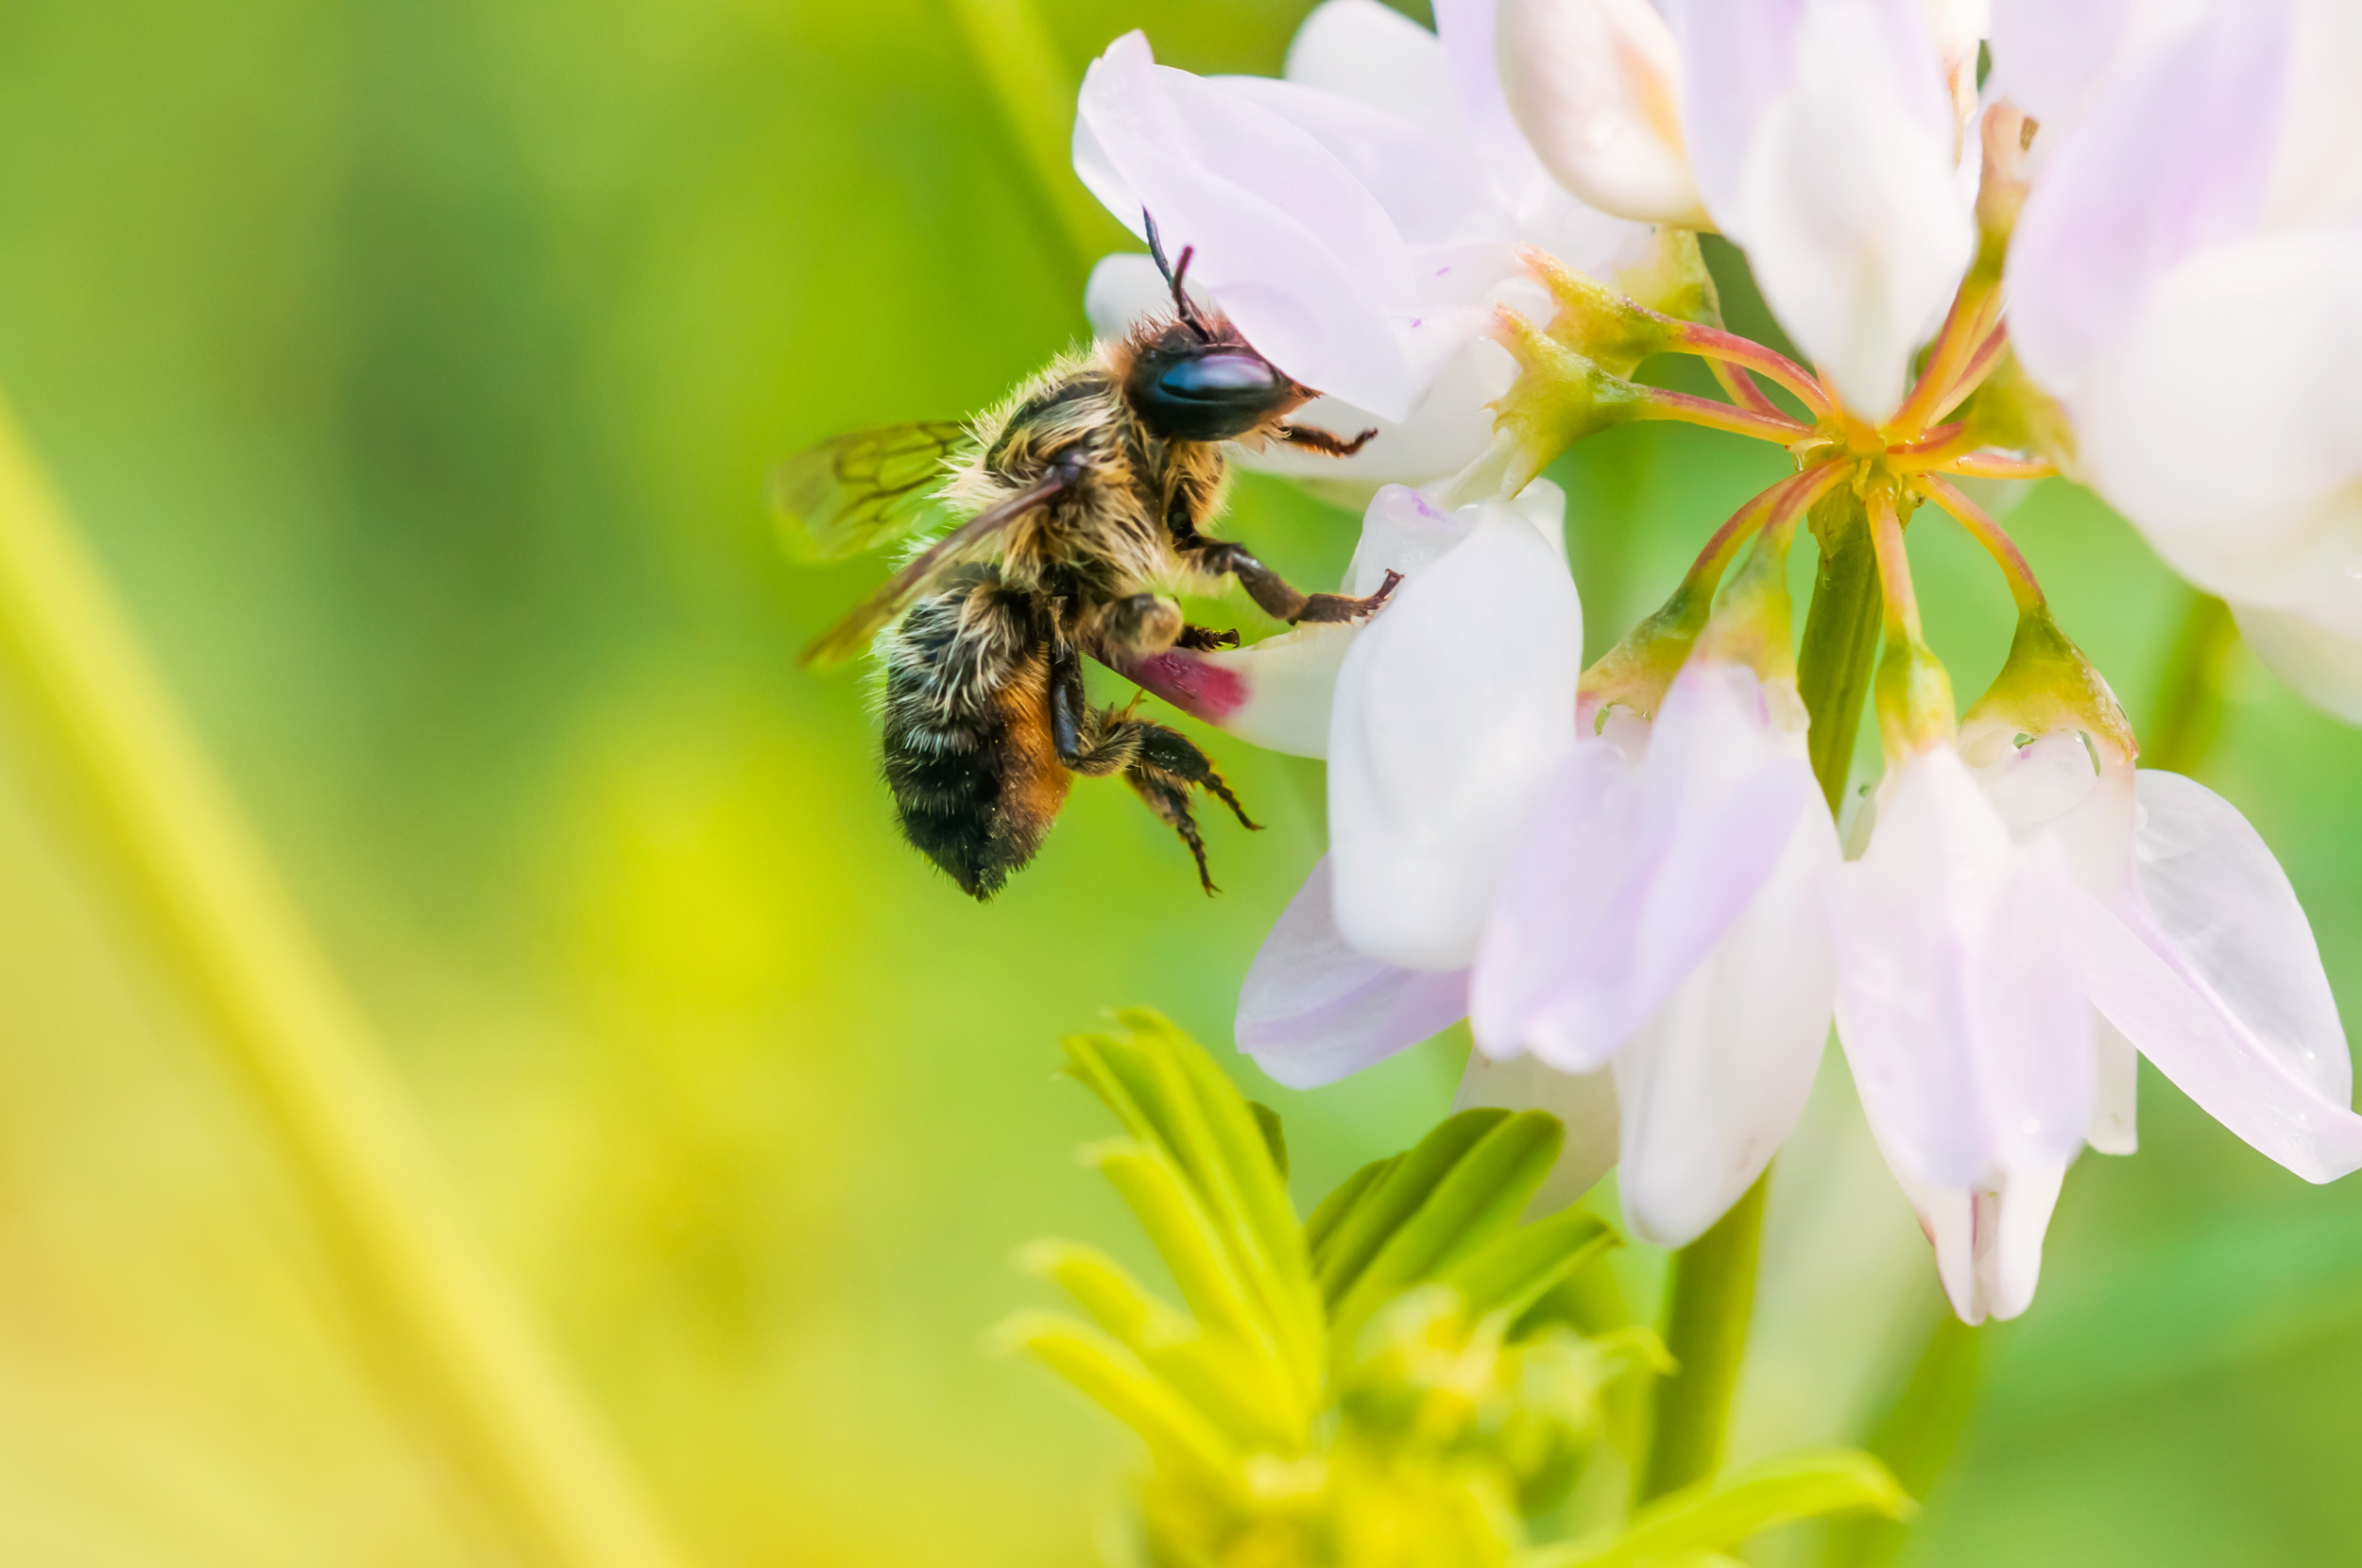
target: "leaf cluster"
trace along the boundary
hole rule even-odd
[[[1276,1116],[1246,1100],[1202,1048],[1159,1015],[1137,1010],[1118,1015],[1124,1032],[1066,1040],[1068,1066],[1113,1113],[1123,1133],[1083,1151],[1122,1196],[1170,1272],[1184,1306],[1161,1300],[1099,1250],[1068,1241],[1036,1243],[1022,1261],[1063,1289],[1081,1313],[1022,1312],[998,1331],[1001,1343],[1036,1357],[1131,1429],[1145,1447],[1137,1515],[1138,1556],[1153,1568],[1575,1568],[1579,1565],[1693,1562],[1773,1523],[1852,1507],[1899,1514],[1909,1503],[1875,1461],[1856,1454],[1799,1457],[1660,1501],[1610,1529],[1571,1542],[1552,1540],[1566,1500],[1607,1442],[1614,1390],[1669,1366],[1654,1335],[1631,1327],[1583,1333],[1569,1287],[1618,1243],[1606,1222],[1573,1209],[1520,1223],[1565,1138],[1557,1119],[1540,1111],[1471,1110],[1447,1118],[1412,1148],[1361,1168],[1299,1222],[1287,1195],[1285,1146]]]

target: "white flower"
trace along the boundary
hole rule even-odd
[[[1612,1064],[1620,1120],[1620,1187],[1628,1223],[1640,1238],[1671,1248],[1701,1236],[1758,1177],[1802,1111],[1829,1028],[1834,976],[1821,912],[1822,882],[1840,861],[1836,833],[1806,758],[1804,721],[1791,684],[1767,684],[1743,666],[1694,656],[1676,676],[1653,723],[1612,716],[1600,738],[1582,741],[1537,802],[1500,886],[1473,977],[1471,1020],[1482,1054],[1500,1059],[1528,1053],[1561,1075],[1589,1074]]]
[[[2080,1148],[2091,1116],[2095,1064],[2092,1023],[2066,940],[2064,904],[2071,883],[2063,853],[2053,834],[2017,844],[1954,749],[1938,745],[1907,759],[1888,776],[1867,850],[1834,880],[1829,905],[1839,961],[1838,1031],[1879,1148],[1929,1230],[1946,1288],[1963,1319],[2015,1315],[2031,1299],[2042,1233],[2060,1175]],[[1998,1250],[1994,1238],[2029,1229],[2014,1208],[2041,1208],[2030,1228],[2034,1250]]]
[[[2306,696],[2346,718],[2362,722],[2362,397],[2350,371],[2362,347],[2362,11],[2342,0],[2221,0],[2178,8],[2054,0],[1995,0],[1996,79],[2043,124],[2032,152],[2033,183],[2010,248],[2011,340],[2029,375],[2063,403],[2073,425],[2078,473],[2125,513],[2176,570],[2231,602],[2257,652]],[[2219,377],[2192,376],[2193,366],[2221,366]]]
[[[1659,221],[1700,222],[1699,211],[1747,252],[1766,298],[1796,342],[1819,364],[1854,411],[1875,423],[1902,403],[1911,351],[1935,331],[1976,249],[1971,196],[1958,177],[1962,128],[1981,8],[1914,0],[1666,0],[1664,20],[1642,0],[1500,0],[1507,98],[1544,160],[1570,188],[1609,212]]]
[[[1456,472],[1492,439],[1485,404],[1506,390],[1516,370],[1506,352],[1482,337],[1493,304],[1506,298],[1538,311],[1547,298],[1518,268],[1515,247],[1532,242],[1592,269],[1642,253],[1647,230],[1588,210],[1515,162],[1523,145],[1483,130],[1487,100],[1467,101],[1438,38],[1374,0],[1329,0],[1306,21],[1287,59],[1288,79],[1197,77],[1155,64],[1144,37],[1126,34],[1089,68],[1079,103],[1073,155],[1083,181],[1138,234],[1153,213],[1171,254],[1192,248],[1190,276],[1270,361],[1324,394],[1294,418],[1346,435],[1375,425],[1380,435],[1350,460],[1279,450],[1241,455],[1250,466],[1309,477],[1423,482]],[[1094,272],[1085,301],[1096,330],[1109,334],[1169,298],[1148,256],[1108,256]]]
[[[2180,775],[2141,770],[2105,737],[2067,724],[2024,739],[2014,724],[1972,719],[1958,752],[1943,747],[1905,763],[1887,788],[1869,853],[1840,875],[1833,903],[1840,952],[1839,1027],[1878,1143],[1932,1241],[1943,1285],[1963,1320],[2015,1316],[2030,1303],[2039,1275],[2043,1237],[2066,1167],[2083,1146],[2113,1154],[2134,1149],[2135,1048],[2230,1129],[2308,1181],[2328,1181],[2362,1166],[2362,1118],[2351,1112],[2351,1061],[2314,940],[2285,876],[2251,827],[2222,799]]]

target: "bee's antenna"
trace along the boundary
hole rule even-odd
[[[1194,253],[1194,247],[1184,247],[1177,266],[1169,263],[1162,245],[1159,230],[1152,213],[1143,209],[1143,216],[1152,255],[1159,271],[1169,285],[1180,318],[1201,341],[1211,342],[1214,335],[1205,323],[1185,290],[1186,274]]]

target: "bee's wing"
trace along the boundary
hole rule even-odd
[[[784,546],[800,560],[833,560],[895,543],[938,525],[948,514],[934,493],[946,474],[949,458],[965,435],[966,426],[950,421],[929,421],[871,429],[844,435],[789,458],[773,475],[769,491]]]
[[[912,560],[857,609],[805,649],[798,661],[807,666],[837,663],[864,652],[879,631],[926,593],[942,573],[964,559],[978,545],[1058,494],[1072,481],[1055,471],[1028,488],[984,511]]]

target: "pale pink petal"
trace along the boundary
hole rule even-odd
[[[1558,183],[1597,209],[1638,221],[1701,224],[1705,220],[1681,139],[1680,57],[1669,28],[1647,0],[1501,0],[1498,46],[1502,84],[1514,116]]]
[[[1423,387],[1388,323],[1389,313],[1412,309],[1420,289],[1411,253],[1382,205],[1316,137],[1234,90],[1154,64],[1145,39],[1136,32],[1120,39],[1088,69],[1079,101],[1075,141],[1076,173],[1111,212],[1144,235],[1143,209],[1154,213],[1169,248],[1194,247],[1192,271],[1258,349],[1294,379],[1396,418],[1406,416]]]
[[[1563,560],[1528,520],[1501,504],[1483,506],[1467,539],[1396,590],[1394,600],[1357,635],[1340,676],[1329,744],[1330,836],[1340,929],[1362,951],[1409,967],[1442,970],[1463,967],[1473,959],[1485,910],[1534,791],[1572,742],[1576,680],[1581,661],[1581,609]]]
[[[1266,749],[1312,758],[1326,756],[1337,677],[1355,633],[1352,625],[1325,624],[1296,628],[1238,649],[1206,653],[1176,648],[1117,666],[1120,673],[1185,712]]]
[[[2019,107],[2045,124],[2064,127],[2076,117],[2097,79],[2118,52],[2133,0],[1991,0],[1991,50],[1994,84]]]
[[[2062,1182],[2066,1160],[2024,1158],[1988,1185],[1967,1189],[1931,1185],[1915,1176],[1888,1150],[1889,1165],[1911,1202],[1936,1254],[1940,1278],[1958,1317],[1973,1325],[1991,1318],[2006,1320],[2019,1316],[2031,1302],[2038,1282],[2044,1239]]]
[[[1438,135],[1397,111],[1292,81],[1243,76],[1210,80],[1297,128],[1335,157],[1380,204],[1402,239],[1414,252],[1487,241],[1506,242],[1514,238],[1506,217],[1490,200],[1481,164],[1463,140]]]
[[[2086,1133],[2086,1144],[2097,1152],[2112,1155],[2130,1155],[2137,1150],[2137,1119],[2138,1049],[2104,1015],[2096,1021],[2095,1035],[2097,1067],[2092,1124]]]
[[[2362,1119],[2351,1112],[2352,1070],[2346,1041],[2308,924],[2279,865],[2243,817],[2218,796],[2180,775],[2144,771],[2139,779],[2138,896],[2111,906],[2079,895],[2074,932],[2093,1002],[2165,1075],[2232,1131],[2302,1177],[2322,1183],[2362,1167]]]
[[[1288,81],[1337,94],[1412,121],[1435,135],[1466,142],[1446,54],[1438,36],[1379,0],[1325,0],[1303,20],[1290,44],[1282,72]]]
[[[2297,0],[2291,51],[2292,70],[2273,170],[2265,203],[2264,222],[2272,228],[2352,223],[2362,216],[2362,94],[2354,90],[2362,78],[2362,9],[2348,0]]]
[[[1462,121],[1485,165],[1496,198],[1512,213],[1524,213],[1542,207],[1557,188],[1515,121],[1503,93],[1497,55],[1498,21],[1497,0],[1436,0],[1433,9]]]
[[[1324,858],[1280,917],[1255,958],[1242,985],[1235,1029],[1238,1044],[1275,1082],[1302,1090],[1334,1082],[1430,1037],[1465,1014],[1465,973],[1426,973],[1397,968],[1357,952],[1339,935],[1333,916],[1329,862]]]
[[[1757,1178],[1794,1126],[1809,1093],[1831,1023],[1835,963],[1822,910],[1823,883],[1839,861],[1834,829],[1816,792],[1787,838],[1787,848],[1750,905],[1614,1063],[1622,1115],[1620,1191],[1628,1225],[1641,1240],[1668,1248],[1685,1246],[1722,1216]]]
[[[2296,614],[2331,632],[2362,637],[2362,383],[2352,368],[2362,352],[2361,230],[2310,230],[2255,237],[2196,256],[2162,277],[2124,337],[2095,360],[2073,406],[2081,465],[2094,486],[2136,523],[2169,563],[2199,585],[2237,603]],[[2237,395],[2191,398],[2184,384],[2193,343],[2237,343]],[[2259,308],[2284,327],[2257,332]]]
[[[2046,831],[2058,841],[2078,885],[2104,896],[2122,886],[2132,853],[2135,771],[2132,759],[2104,737],[2078,728],[2055,728],[2018,745],[2015,721],[2005,715],[1988,719],[1974,714],[1961,727],[1959,747],[1981,791],[2020,844]]]
[[[1527,1048],[1565,1070],[1586,1071],[1605,1062],[1659,1010],[1745,911],[1786,855],[1800,820],[1835,861],[1835,841],[1800,743],[1774,731],[1759,681],[1742,667],[1692,663],[1669,691],[1638,774],[1618,778],[1617,753],[1600,741],[1584,742],[1538,804],[1504,877],[1479,962],[1472,996],[1478,1036],[1498,1053]]]
[[[1558,1116],[1566,1134],[1557,1162],[1528,1206],[1529,1219],[1553,1213],[1577,1201],[1617,1164],[1618,1153],[1618,1105],[1614,1075],[1606,1069],[1580,1075],[1559,1073],[1529,1056],[1495,1061],[1481,1050],[1472,1051],[1451,1107],[1454,1113],[1473,1108],[1538,1109]]]
[[[2095,1065],[2091,1017],[2065,939],[2063,902],[2074,886],[2055,838],[2045,834],[2018,846],[1950,747],[1915,756],[1891,779],[1866,853],[1834,878],[1830,903],[1839,963],[1838,1028],[1864,1106],[1891,1159],[1926,1187],[1967,1191],[1991,1184],[1998,1171],[2028,1159],[2069,1160],[2090,1124]]]
[[[1725,231],[1745,247],[1767,301],[1802,349],[1823,368],[1852,410],[1874,422],[1892,413],[1902,401],[1912,353],[1939,325],[1976,248],[1975,222],[1955,179],[1957,130],[1935,47],[1915,0],[1814,0],[1797,30],[1795,77],[1760,114],[1732,198],[1708,206]]]
[[[2179,260],[2248,233],[2261,213],[2280,116],[2275,111],[2288,72],[2288,0],[2214,0],[2201,22],[2124,61],[2098,84],[2088,111],[2050,156],[2017,222],[2008,265],[2011,343],[2029,374],[2056,396],[2075,400],[2095,355],[2131,327],[2155,280]]]
[[[1693,179],[1709,213],[1725,225],[1739,209],[1741,173],[1764,111],[1790,84],[1796,66],[1795,35],[1806,9],[1806,0],[1668,0],[1665,9],[1684,64],[1682,101],[1686,145]]]

